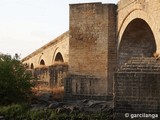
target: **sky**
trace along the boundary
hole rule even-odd
[[[30,54],[42,46],[46,44],[60,35],[69,30],[69,4],[80,3],[96,2],[109,3],[113,3],[117,4],[118,0],[0,0],[0,53],[7,54],[13,55],[14,57],[15,53],[19,54],[21,58],[23,58]]]

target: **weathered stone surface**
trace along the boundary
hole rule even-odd
[[[116,24],[115,26],[116,20],[116,5],[112,4],[92,3],[88,3],[84,4],[71,4],[70,7],[70,35],[69,44],[70,48],[69,49],[69,74],[74,75],[79,75],[79,78],[71,78],[71,82],[70,89],[72,89],[71,94],[75,94],[79,95],[79,94],[89,96],[93,95],[96,96],[103,96],[112,95],[112,84],[113,80],[112,78],[114,70],[116,66],[116,51],[115,51],[117,44],[116,46],[115,32]]]
[[[65,79],[65,98],[68,99],[87,99],[85,98],[95,99],[108,100],[106,99],[111,100],[112,100],[112,95],[106,95],[106,91],[103,90],[107,90],[107,88],[103,88],[105,87],[103,86],[107,84],[105,80],[106,79],[97,78],[93,76],[77,75],[71,75],[66,78]]]
[[[68,72],[68,65],[63,63],[59,64],[55,64],[57,65],[48,66],[39,68],[36,68],[33,70],[32,71],[34,77],[38,79],[37,80],[36,84],[38,84],[45,87],[51,87],[49,88],[58,87],[64,86],[64,78],[67,76]]]
[[[125,119],[125,113],[129,113],[133,114],[137,113],[155,114],[159,114],[160,112],[160,87],[159,89],[160,83],[160,61],[158,61],[154,58],[136,57],[132,57],[126,64],[121,67],[117,73],[115,73],[114,80],[114,94],[115,92],[114,99],[116,119],[116,120],[120,120],[119,119],[121,115],[121,119]]]

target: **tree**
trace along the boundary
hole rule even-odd
[[[18,57],[16,56],[12,58],[10,55],[2,55],[4,54],[0,55],[0,104],[5,104],[21,102],[25,100],[29,95],[30,94],[32,85],[30,81],[31,79],[31,74],[27,72],[25,67],[21,62],[21,61],[17,59]]]

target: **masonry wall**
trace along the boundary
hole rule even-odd
[[[32,69],[34,77],[38,80],[37,82],[42,85],[46,85],[45,86],[50,88],[55,87],[60,87],[64,86],[64,78],[67,76],[68,72],[68,65],[66,64],[56,64],[58,65],[54,65],[45,67],[37,68],[33,70]]]
[[[160,100],[159,102],[160,96],[160,90],[158,86],[160,85],[159,78],[160,80],[159,64],[155,63],[159,61],[152,57],[154,52],[160,53],[160,36],[159,32],[160,28],[159,29],[160,19],[160,0],[120,0],[118,4],[117,15],[117,30],[118,48],[117,46],[118,53],[121,49],[121,44],[123,50],[126,50],[129,57],[129,59],[123,63],[118,70],[114,77],[114,96],[115,112],[116,120],[122,119],[125,120],[125,113],[133,114],[136,113],[154,113],[159,114],[160,108]],[[150,55],[143,55],[143,59],[147,56],[147,59],[153,59],[152,62],[146,61],[148,62],[140,62],[139,60],[143,61],[141,58],[138,60],[129,60],[134,56],[141,56],[140,49],[142,49],[146,44],[146,49],[143,49],[143,52],[148,54],[149,53]],[[147,30],[146,34],[142,34],[138,36],[140,30],[145,30],[145,26],[142,24],[136,25],[131,23],[136,20],[140,20],[145,22],[149,29]],[[147,39],[140,44],[140,40],[144,35]],[[122,61],[122,60],[127,58],[127,56],[123,56],[119,58],[118,62]],[[130,25],[133,25],[133,30],[127,31],[127,30]],[[136,48],[133,48],[134,45],[136,45],[136,40],[138,40],[137,45],[141,45]],[[130,46],[131,42],[131,38],[133,38],[133,45]],[[153,50],[148,51],[151,46]],[[125,36],[127,41],[123,41]],[[146,118],[137,118],[142,119],[146,120]],[[156,41],[154,43],[149,40]],[[129,51],[132,49],[134,52]],[[118,56],[122,56],[119,53]],[[127,118],[130,119],[130,116]],[[149,35],[153,37],[149,37]],[[130,38],[128,36],[132,36]]]
[[[124,72],[120,72],[115,74],[115,89],[114,91],[115,95],[114,99],[115,109],[114,113],[117,114],[114,116],[116,116],[115,120],[118,120],[123,119],[123,120],[127,119],[131,119],[131,116],[125,117],[125,113],[133,114],[137,113],[138,114],[144,113],[149,114],[159,114],[160,112],[160,87],[159,89],[160,83],[160,74],[155,73],[151,73],[143,72],[145,73],[139,72],[134,72],[136,73],[130,72],[132,73]],[[139,117],[138,119],[146,120],[148,118],[141,118]]]
[[[90,76],[82,75],[68,75],[70,76],[64,79],[68,79],[64,81],[66,82],[65,83],[66,87],[65,88],[65,98],[68,99],[90,99],[88,98],[92,99],[105,100],[113,100],[113,96],[111,95],[107,95],[105,90],[104,89],[105,80],[103,80],[103,79]]]
[[[115,37],[116,29],[115,31],[116,23],[116,5],[112,4],[92,3],[85,3],[83,4],[71,4],[70,7],[70,30],[69,47],[70,45],[69,52],[69,74],[76,75],[80,75],[78,76],[80,77],[76,77],[77,86],[78,84],[80,87],[81,82],[79,81],[81,78],[80,76],[86,76],[87,79],[89,75],[93,78],[99,78],[101,79],[97,79],[97,84],[92,87],[94,89],[96,89],[95,94],[96,95],[105,95],[112,94],[112,90],[113,72],[115,68],[116,58],[116,42]],[[75,87],[72,87],[72,90],[75,91]],[[86,87],[88,87],[89,86],[87,82],[86,83]],[[83,94],[88,93],[87,90]]]

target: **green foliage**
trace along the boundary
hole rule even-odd
[[[6,119],[4,120],[111,120],[114,118],[109,118],[110,114],[106,113],[101,113],[87,114],[83,113],[75,114],[57,113],[56,113],[54,109],[30,109],[28,105],[26,104],[15,104],[11,105],[5,106],[0,106],[0,116],[2,116]]]
[[[32,86],[30,82],[31,78],[31,74],[27,73],[25,67],[21,62],[21,61],[16,58],[18,57],[13,58],[9,55],[0,55],[0,99],[0,104],[7,104],[19,102],[25,100],[28,96],[30,92]]]
[[[27,118],[30,118],[32,120],[42,120],[49,117],[47,115],[50,113],[48,111],[42,110],[31,110],[33,111],[28,111],[27,114]],[[48,113],[47,114],[47,112],[48,112]]]
[[[27,107],[28,106],[24,105],[15,104],[15,105],[1,106],[0,109],[0,115],[5,117],[6,120],[9,120],[15,118],[18,120],[20,117],[20,119],[24,118],[24,114],[26,111]]]

